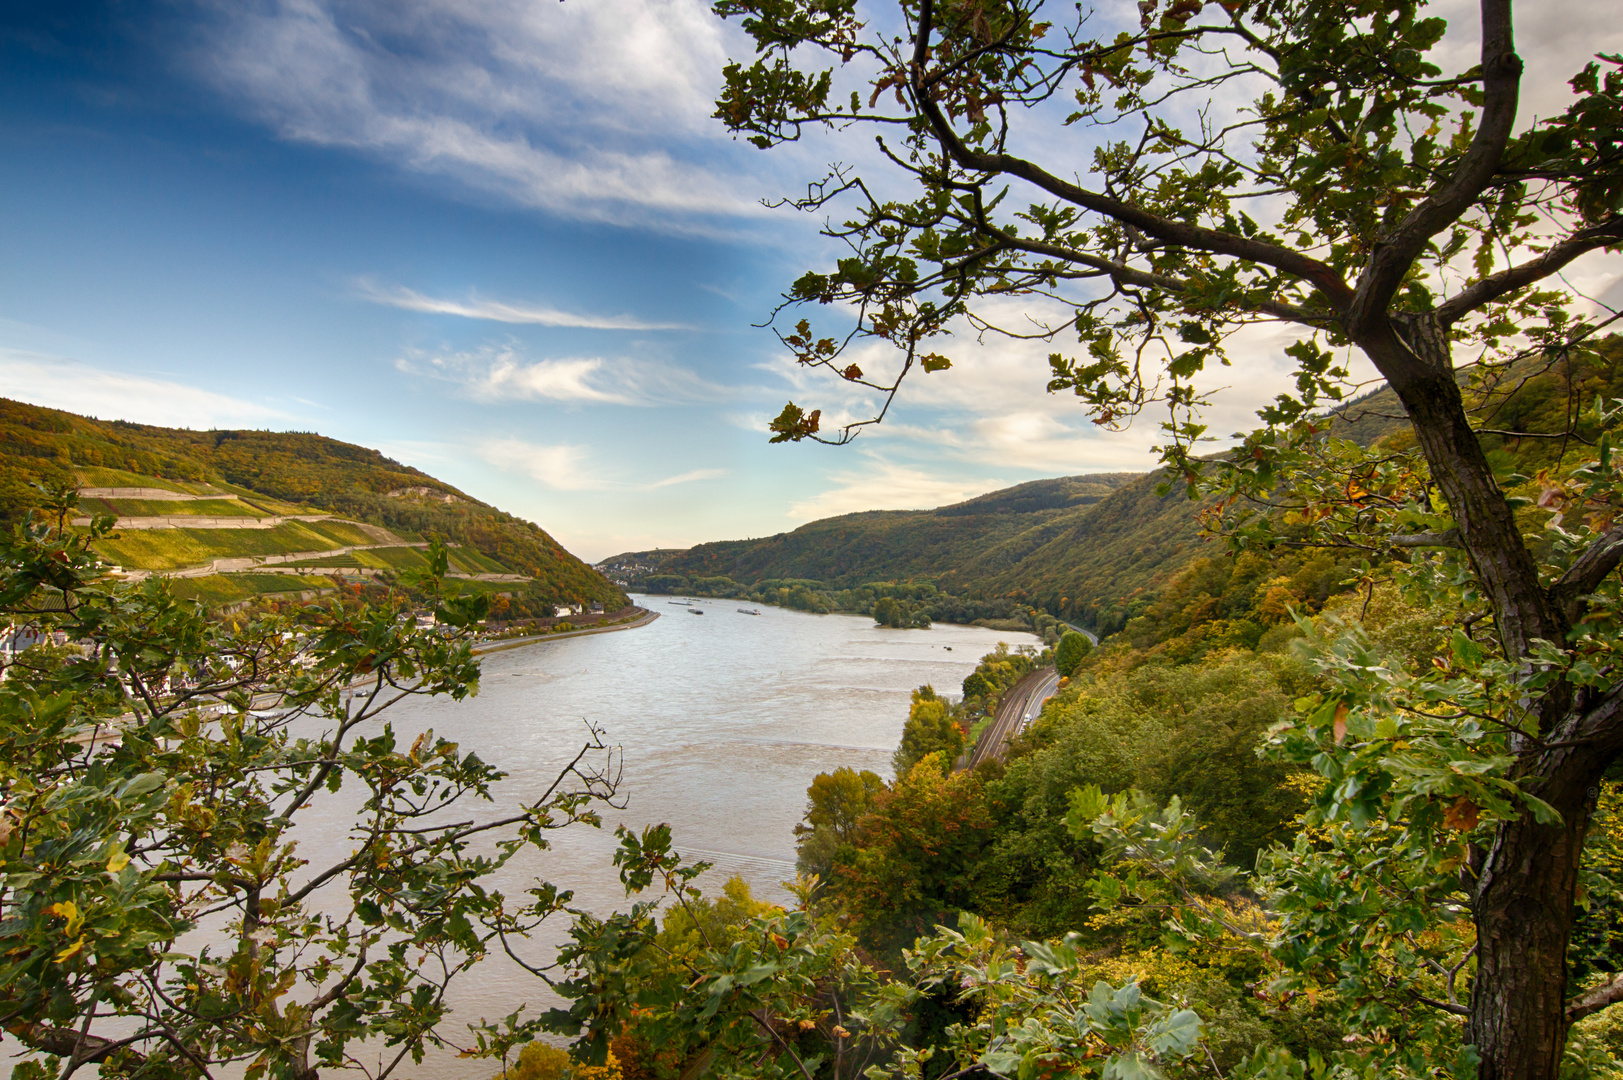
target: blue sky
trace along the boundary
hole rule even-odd
[[[1150,467],[1153,422],[1126,433],[1099,432],[1070,401],[1045,395],[1045,346],[955,342],[955,370],[917,380],[884,427],[847,448],[767,445],[765,425],[789,397],[855,415],[865,404],[842,387],[802,380],[761,320],[790,279],[833,256],[812,219],[760,206],[862,149],[816,141],[766,155],[730,138],[708,115],[724,58],[745,46],[697,0],[286,0],[174,3],[50,3],[0,19],[0,394],[99,416],[182,426],[311,430],[376,448],[542,525],[588,560],[631,549],[774,533],[834,512],[934,506],[1035,477]],[[1621,44],[1605,4],[1577,5],[1523,37],[1523,53],[1564,73],[1577,54]],[[1277,387],[1286,335],[1251,340],[1253,367],[1212,418],[1216,431],[1236,430]],[[1593,269],[1596,289],[1616,281],[1611,264]]]

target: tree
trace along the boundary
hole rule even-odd
[[[762,913],[701,949],[661,950],[653,900],[603,921],[580,917],[560,958],[572,976],[558,986],[569,1007],[548,1014],[551,1030],[581,1038],[577,1045],[591,1061],[606,1061],[610,1042],[660,1048],[660,1057],[683,1064],[682,1073],[735,1080],[898,1079],[928,1075],[1054,1075],[1155,1080],[1163,1067],[1191,1058],[1199,1044],[1200,1020],[1193,1012],[1154,1001],[1133,984],[1087,983],[1088,958],[1075,942],[1010,944],[983,921],[966,913],[959,918],[961,933],[937,926],[891,973],[873,967],[839,919],[820,918],[805,906],[809,890],[801,887],[795,910]],[[691,880],[709,864],[686,864],[670,848],[670,828],[661,824],[637,836],[622,828],[617,856],[629,897],[659,882],[677,907],[687,909],[693,899]],[[960,1004],[969,1022],[951,1024],[931,1046],[910,1045],[907,1038],[921,1002],[930,996]],[[915,774],[928,789],[975,781],[968,773],[948,781],[938,770],[922,768]]]
[[[831,875],[836,858],[841,848],[852,844],[856,841],[858,822],[871,810],[878,795],[886,787],[883,778],[870,771],[839,767],[832,773],[819,773],[807,790],[808,802],[804,822],[795,827],[797,842],[797,868],[803,875],[814,875],[826,879]]]
[[[1086,635],[1074,630],[1063,633],[1055,649],[1055,665],[1061,675],[1070,676],[1074,674],[1081,661],[1091,652],[1092,642]]]
[[[807,790],[808,804],[805,820],[813,828],[828,827],[843,843],[855,840],[858,821],[872,808],[876,796],[884,787],[884,780],[869,770],[856,771],[848,767],[839,767],[831,774],[819,774]]]
[[[1499,777],[1547,810],[1513,799],[1469,848],[1467,899],[1476,931],[1466,1036],[1481,1055],[1481,1077],[1553,1077],[1573,1012],[1623,998],[1623,985],[1568,1003],[1566,964],[1591,789],[1623,749],[1623,684],[1587,665],[1616,649],[1607,602],[1592,599],[1623,559],[1623,530],[1609,511],[1623,501],[1606,444],[1560,522],[1520,520],[1479,439],[1484,423],[1466,410],[1455,354],[1471,358],[1479,381],[1522,376],[1580,353],[1599,326],[1556,275],[1581,257],[1623,243],[1623,59],[1604,56],[1574,75],[1568,111],[1518,127],[1521,73],[1509,0],[1482,0],[1475,24],[1453,30],[1415,4],[1146,0],[1137,26],[1109,26],[1109,16],[1080,7],[1050,21],[1035,0],[904,0],[881,25],[859,20],[854,0],[719,0],[755,39],[757,58],[729,64],[716,116],[763,149],[797,137],[809,126],[876,129],[885,178],[838,166],[796,205],[847,215],[826,230],[850,250],[831,272],[808,272],[789,289],[786,304],[843,305],[855,319],[849,332],[821,337],[805,319],[780,336],[800,361],[881,393],[877,415],[822,435],[820,413],[789,404],[773,424],[776,440],[844,441],[879,418],[909,371],[951,367],[931,341],[957,327],[1080,343],[1053,353],[1050,389],[1074,391],[1100,424],[1119,425],[1156,399],[1168,404],[1166,463],[1191,487],[1213,476],[1232,500],[1277,498],[1282,471],[1321,444],[1312,410],[1341,394],[1335,349],[1359,349],[1398,395],[1419,445],[1403,476],[1369,458],[1321,470],[1319,509],[1343,526],[1341,542],[1458,572],[1462,624],[1491,630],[1497,684],[1487,722]],[[1232,335],[1262,322],[1298,326],[1296,389],[1262,412],[1268,427],[1225,462],[1200,463],[1190,449],[1204,435],[1193,378],[1211,363],[1228,363]],[[871,376],[844,356],[847,346],[872,339],[896,345],[901,359],[891,377]],[[1032,322],[1000,328],[989,300],[1025,296]],[[1477,64],[1451,73],[1436,63],[1458,37],[1477,41]],[[1377,496],[1359,478],[1379,472],[1388,484]]]
[[[872,613],[877,625],[893,628],[900,628],[904,625],[905,609],[894,597],[885,596],[876,601],[873,607]]]
[[[955,760],[964,750],[966,735],[953,716],[949,703],[936,695],[932,687],[927,685],[914,690],[908,719],[905,723],[899,746],[893,757],[893,765],[898,778],[904,776],[919,762],[929,755],[937,755],[941,767],[950,770]]]
[[[42,1079],[96,1064],[104,1075],[202,1077],[232,1065],[247,1075],[313,1080],[317,1069],[350,1068],[356,1041],[377,1037],[389,1049],[377,1076],[445,1041],[446,987],[498,944],[512,950],[537,922],[561,908],[568,895],[539,882],[530,900],[503,898],[489,880],[516,852],[548,847],[547,833],[574,822],[597,823],[593,804],[614,794],[597,732],[547,789],[528,793],[524,804],[476,824],[439,811],[488,799],[502,772],[429,730],[408,741],[379,715],[414,695],[469,696],[478,686],[470,634],[483,613],[483,598],[439,599],[448,553],[436,543],[420,583],[435,600],[440,630],[422,632],[398,603],[331,605],[238,622],[211,619],[199,605],[177,599],[162,578],[126,585],[106,578],[92,546],[113,527],[107,516],[82,533],[69,527],[77,495],[61,486],[46,500],[53,520],[31,521],[0,538],[0,612],[76,643],[78,655],[0,682],[0,1026],[34,1053],[12,1075]],[[347,785],[360,805],[344,842],[311,848],[300,825],[333,812],[334,795]],[[475,1048],[500,1054],[516,1032],[491,1027]],[[206,927],[208,944],[180,939]]]

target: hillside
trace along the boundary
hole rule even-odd
[[[1180,570],[1208,549],[1198,535],[1197,517],[1205,504],[1188,500],[1181,487],[1164,496],[1155,492],[1165,476],[1156,473],[1091,474],[1033,481],[933,510],[864,512],[814,521],[791,532],[758,539],[704,543],[688,549],[629,552],[598,563],[598,568],[624,584],[670,591],[710,591],[731,581],[747,587],[770,582],[796,582],[833,592],[873,582],[929,582],[943,592],[968,599],[1018,601],[1110,633],[1141,612]],[[1408,427],[1392,391],[1381,388],[1337,410],[1332,435],[1367,444]]]
[[[452,544],[452,568],[460,588],[507,593],[519,608],[539,610],[557,602],[622,606],[624,594],[535,525],[486,505],[443,482],[370,449],[307,433],[189,430],[110,422],[0,398],[0,523],[19,523],[38,502],[33,482],[77,484],[84,515],[115,514],[119,533],[98,546],[104,557],[128,571],[167,573],[185,579],[187,591],[215,600],[235,600],[257,594],[319,591],[333,572],[368,577],[425,564],[419,550],[433,536]]]
[[[1073,476],[1030,482],[931,511],[871,511],[815,521],[791,532],[761,539],[705,543],[689,549],[625,553],[597,565],[626,584],[654,589],[743,595],[761,585],[798,589],[804,606],[836,604],[841,589],[863,604],[882,594],[903,596],[896,584],[922,581],[954,598],[1026,605],[1113,634],[1141,615],[1172,626],[1180,621],[1162,602],[1163,593],[1226,587],[1206,580],[1198,560],[1217,551],[1199,537],[1198,516],[1207,504],[1187,499],[1180,484],[1166,495],[1157,495],[1163,473]],[[1461,382],[1483,429],[1489,458],[1526,477],[1555,464],[1565,442],[1548,434],[1565,430],[1569,401],[1623,398],[1623,338],[1611,336],[1569,359],[1536,356],[1485,381],[1462,371]],[[1397,450],[1411,443],[1410,427],[1392,390],[1382,387],[1343,404],[1330,414],[1330,436],[1369,446],[1381,440]],[[1296,594],[1320,599],[1346,575],[1333,558],[1281,562],[1268,573],[1290,578]],[[934,617],[956,621],[955,605],[942,598],[929,601]],[[1244,607],[1256,582],[1246,580],[1223,600]],[[891,587],[864,591],[856,587],[881,582]]]
[[[758,539],[704,543],[689,549],[626,553],[598,563],[600,569],[636,580],[652,572],[696,578],[724,576],[746,584],[772,579],[809,579],[837,589],[877,580],[934,580],[981,557],[989,547],[1037,547],[1048,534],[1046,528],[1100,502],[1139,477],[1135,473],[1097,474],[1033,481],[933,510],[864,512],[817,520],[789,533]]]

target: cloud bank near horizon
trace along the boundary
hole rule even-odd
[[[104,420],[116,420],[198,430],[292,422],[293,415],[265,404],[241,399],[178,381],[106,370],[72,359],[0,346],[0,396]]]

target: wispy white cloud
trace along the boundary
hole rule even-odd
[[[402,286],[382,286],[368,279],[359,279],[355,285],[360,296],[374,303],[422,313],[452,315],[471,319],[513,324],[527,324],[551,327],[614,330],[693,330],[688,324],[652,322],[628,315],[601,316],[571,312],[540,305],[508,303],[471,297],[466,301],[431,297]]]
[[[500,470],[526,475],[552,489],[562,491],[595,491],[618,490],[647,491],[723,477],[728,470],[716,468],[700,468],[652,481],[628,481],[606,476],[591,463],[589,448],[576,444],[538,444],[514,437],[485,439],[476,444],[474,450],[479,457]]]
[[[711,479],[721,478],[727,475],[727,470],[715,468],[699,468],[644,485],[650,490]]]
[[[293,419],[287,413],[261,403],[244,400],[175,381],[104,370],[69,359],[0,347],[0,395],[32,404],[66,410],[103,419],[119,419],[166,426],[198,429],[268,424]]]
[[[567,444],[541,445],[514,438],[484,440],[476,448],[478,455],[499,469],[524,474],[555,490],[571,491],[592,489],[599,485],[586,471],[587,451],[585,447]]]
[[[577,358],[573,359],[545,359],[528,363],[506,360],[495,363],[468,385],[477,400],[547,399],[559,401],[610,404],[636,404],[635,399],[626,393],[601,389],[593,384],[594,377],[600,377],[606,364],[601,358]]]
[[[579,357],[530,359],[517,344],[507,343],[458,352],[430,352],[412,349],[396,361],[397,369],[409,374],[430,377],[458,384],[467,396],[480,402],[551,401],[569,404],[623,405],[647,407],[729,399],[742,392],[709,382],[688,369],[672,363],[631,357]]]
[[[753,216],[763,212],[741,165],[748,155],[708,119],[731,32],[698,0],[598,0],[584,4],[525,4],[502,0],[354,0],[275,0],[261,5],[227,5],[192,55],[198,72],[286,139],[359,150],[413,171],[441,175],[530,207],[599,220],[680,229],[683,215]]]

